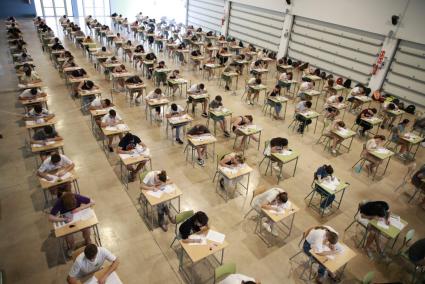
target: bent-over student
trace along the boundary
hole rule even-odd
[[[377,112],[376,108],[367,108],[363,110],[362,110],[358,116],[357,117],[355,122],[358,126],[359,124],[359,134],[363,137],[365,136],[365,132],[370,130],[374,127],[373,126],[372,124],[368,122],[363,120],[363,118],[371,118],[375,116]]]
[[[49,181],[53,182],[56,178],[59,179],[69,172],[74,169],[75,165],[69,158],[64,155],[56,153],[52,153],[49,157],[45,158],[37,172],[37,176],[45,179]],[[71,183],[67,182],[54,186],[49,189],[52,194],[57,193],[58,197],[64,192],[71,190]]]
[[[101,127],[104,128],[108,127],[115,126],[122,123],[122,119],[121,118],[116,112],[114,109],[110,109],[108,113],[109,114],[104,115],[101,120]],[[108,147],[110,152],[113,152],[112,144],[114,136],[115,135],[109,135],[108,138]],[[122,139],[122,133],[118,134],[119,138]]]
[[[174,103],[172,103],[170,107],[167,110],[166,114],[166,118],[168,119],[172,117],[179,117],[185,114],[186,113],[182,107],[181,106]],[[180,131],[182,126],[177,126],[179,125],[175,126],[176,136],[176,142],[180,143],[178,144],[183,144],[183,142],[180,138]]]
[[[188,99],[188,102],[192,104],[192,113],[194,113],[197,102],[200,102],[202,105],[202,116],[204,117],[208,117],[207,110],[208,101],[207,98],[199,99],[196,100],[196,103],[190,96]],[[203,83],[198,83],[200,84],[195,84],[191,86],[187,92],[188,94],[193,95],[198,95],[207,93],[207,89],[206,91],[205,86]]]
[[[156,88],[156,89],[150,92],[146,97],[146,102],[150,101],[151,100],[158,100],[164,98],[164,94],[163,94],[161,89],[160,88]],[[159,122],[163,121],[162,120],[161,115],[161,108],[160,106],[156,106],[155,109],[155,120]]]
[[[46,145],[50,142],[62,141],[63,139],[54,129],[51,125],[47,125],[42,128],[37,130],[36,130],[31,140],[31,144]],[[51,151],[41,151],[40,154],[41,160],[44,161],[47,157],[47,156],[51,154]]]
[[[46,97],[47,95],[46,93],[37,88],[30,88],[32,89],[27,89],[22,92],[19,96],[18,98],[21,100],[34,100],[39,98]]]
[[[28,121],[45,122],[50,120],[54,118],[55,115],[51,113],[45,108],[42,107],[41,104],[37,104],[24,116],[24,120]]]
[[[305,114],[310,111],[312,104],[312,102],[310,101],[301,101],[296,105],[295,112],[295,119],[299,121],[299,126],[297,130],[297,132],[303,134],[306,126],[312,123],[312,120],[308,118],[306,118],[302,115],[300,114]]]
[[[246,140],[248,137],[244,135],[240,132],[239,128],[244,127],[248,125],[251,125],[253,121],[253,116],[251,115],[247,115],[243,116],[239,116],[232,119],[232,130],[236,135],[237,136],[242,136],[241,142],[239,147],[235,147],[235,150],[240,151],[238,150],[242,150],[245,145]],[[254,141],[258,142],[258,139],[253,135],[251,135],[251,137]]]
[[[261,284],[261,282],[260,281],[248,276],[242,274],[236,273],[235,274],[231,274],[226,277],[226,278],[219,282],[219,284]]]
[[[361,154],[364,159],[370,163],[365,165],[368,172],[368,176],[374,173],[375,172],[382,161],[378,158],[371,154],[370,151],[373,151],[383,147],[383,143],[386,139],[385,136],[381,135],[375,135],[374,137],[367,141],[365,148],[362,152]]]
[[[332,166],[330,165],[324,165],[320,167],[319,167],[314,174],[314,180],[317,182],[314,186],[315,186],[315,191],[319,193],[322,197],[323,201],[321,202],[320,207],[323,211],[324,209],[324,214],[327,214],[329,212],[329,208],[333,202],[335,198],[335,194],[330,194],[326,191],[318,184],[317,183],[320,183],[324,181],[332,181],[337,178],[333,176],[334,170]]]
[[[209,229],[208,223],[209,219],[206,213],[205,213],[201,211],[197,211],[194,215],[186,220],[180,225],[179,230],[180,235],[183,243],[198,243],[202,241],[199,239],[189,239],[190,235],[197,233],[206,233]]]
[[[236,153],[231,153],[224,155],[219,162],[219,164],[221,167],[233,169],[238,167],[244,164],[246,159],[245,158],[242,154]],[[228,190],[230,187],[233,188],[242,180],[243,176],[237,178],[231,179],[227,179],[224,175],[219,181],[220,189],[224,190]]]
[[[420,189],[423,192],[425,192],[425,164],[423,164],[413,175],[411,179],[411,183],[416,187]],[[419,205],[425,210],[425,196]]]
[[[203,135],[208,134],[210,134],[210,130],[204,125],[202,124],[198,124],[194,126],[187,132],[188,137],[194,137]],[[200,166],[204,166],[205,162],[204,160],[207,154],[207,145],[197,146],[196,148],[198,156],[198,163]]]
[[[118,149],[117,150],[118,154],[132,154],[134,150],[136,150],[138,147],[143,149],[147,149],[147,146],[143,143],[139,137],[129,132],[125,134],[125,135],[120,141],[118,145]],[[134,165],[129,165],[128,164],[127,169],[129,172],[129,182],[134,181],[137,174],[145,165],[147,162],[147,160],[140,162],[136,164],[134,169]]]
[[[224,133],[225,138],[226,137],[230,137],[230,133],[227,131],[226,127],[227,121],[226,123],[226,118],[223,116],[219,116],[212,119],[219,123],[220,127]],[[210,110],[215,110],[219,109],[223,107],[222,98],[220,95],[218,95],[210,102],[209,106]]]

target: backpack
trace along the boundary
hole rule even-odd
[[[352,84],[351,79],[346,79],[346,80],[343,84],[344,87],[347,88],[351,88],[351,82]]]
[[[341,77],[337,78],[336,83],[336,84],[341,85],[343,85],[343,80]]]
[[[410,114],[415,114],[416,107],[414,106],[416,105],[411,105],[407,106],[404,110],[406,110],[404,111]]]
[[[323,71],[322,71],[319,76],[323,79],[326,79],[326,75],[327,76],[325,72]]]

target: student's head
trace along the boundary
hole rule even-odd
[[[167,174],[165,170],[163,170],[158,174],[158,178],[160,181],[165,183],[167,180]]]
[[[393,103],[396,105],[398,105],[400,103],[399,99],[395,98],[392,102]]]
[[[111,59],[112,61],[116,61],[117,60],[115,56],[112,56]]]
[[[120,37],[120,33],[117,33],[117,37]]]
[[[85,83],[87,88],[91,89],[92,87],[93,89],[94,83],[94,82],[90,80],[87,80]]]
[[[84,254],[87,259],[91,261],[94,261],[96,256],[98,252],[98,249],[96,245],[94,244],[89,244],[85,247],[84,252]]]
[[[345,127],[345,123],[342,121],[338,121],[337,123],[338,127],[344,128]]]
[[[49,125],[47,125],[43,127],[44,132],[47,134],[52,134],[53,132],[53,127]]]
[[[395,104],[391,102],[391,104],[390,102],[387,108],[389,109],[387,110],[395,110],[396,106]]]
[[[286,203],[288,200],[288,196],[287,192],[280,192],[276,197],[277,201],[280,203]]]
[[[242,164],[244,163],[246,159],[243,155],[239,153],[240,154],[236,154],[234,158],[237,162],[237,163]]]
[[[382,142],[386,140],[385,136],[383,135],[376,135],[375,134],[374,139],[380,142]]]
[[[326,232],[326,238],[329,242],[330,244],[335,245],[338,241],[338,234],[335,233],[335,232],[328,230]]]
[[[410,122],[409,119],[403,119],[400,123],[400,124],[405,126]]]
[[[104,101],[104,105],[107,107],[111,106],[111,101],[109,99],[105,99]]]
[[[245,119],[246,117],[252,124],[253,120],[253,116],[251,115],[245,115]]]
[[[276,92],[280,92],[281,88],[279,85],[275,85],[274,90]]]
[[[125,70],[126,68],[124,64],[121,64],[120,66],[121,70]]]
[[[256,284],[256,282],[248,280],[249,281],[246,281],[242,280],[241,284]]]
[[[35,113],[40,114],[42,111],[42,106],[39,104],[38,104],[34,106],[34,111]]]
[[[200,83],[198,86],[200,90],[204,90],[205,86],[203,83]]]
[[[34,96],[37,94],[38,90],[37,88],[33,88],[30,90],[30,94]]]
[[[376,108],[372,108],[370,109],[372,113],[376,114],[377,113],[377,109]]]
[[[180,74],[180,72],[181,71],[177,70],[172,71],[176,74]]]
[[[108,111],[110,112],[109,113],[110,117],[114,118],[115,116],[116,118],[116,111],[112,109]]]
[[[328,81],[328,85],[329,87],[333,87],[334,85],[334,80],[333,79],[329,79]]]
[[[154,91],[154,93],[159,95],[162,94],[162,90],[160,88],[156,88]]]
[[[106,50],[107,50],[105,46],[104,45],[101,49],[102,52],[106,52]]]
[[[207,215],[203,212],[201,211],[199,211],[195,213],[193,217],[194,217],[194,221],[195,225],[199,226],[200,227],[206,226],[208,224],[208,220],[209,220]]]
[[[67,211],[70,211],[76,208],[77,206],[77,201],[75,197],[75,194],[71,192],[66,192],[61,196],[61,200],[64,207]]]
[[[127,40],[127,45],[131,45],[131,40]]]
[[[171,110],[173,111],[177,111],[178,109],[177,104],[173,103],[172,105],[171,103]]]
[[[337,100],[340,104],[343,100],[344,99],[343,96],[339,96],[337,99]]]
[[[332,175],[334,172],[334,170],[332,166],[330,165],[324,165],[324,168],[327,174],[328,173],[330,175]]]
[[[61,160],[61,156],[57,153],[53,153],[51,156],[51,163],[55,164],[54,165],[58,164]]]
[[[222,102],[222,97],[219,95],[218,94],[215,98],[216,101],[221,102]]]
[[[27,76],[31,76],[32,71],[31,68],[27,68],[29,69],[25,69],[25,75]]]
[[[59,38],[55,37],[54,39],[54,43],[59,43]]]
[[[261,79],[259,78],[258,77],[255,81],[255,85],[256,84],[258,85],[262,83]]]
[[[311,101],[307,101],[306,100],[305,105],[307,108],[311,108],[312,104],[312,102]]]

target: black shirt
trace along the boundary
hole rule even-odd
[[[179,231],[182,239],[187,239],[191,234],[199,232],[201,228],[196,225],[195,222],[195,217],[193,216],[183,222],[179,228]]]
[[[411,245],[408,251],[409,258],[413,261],[416,262],[423,260],[425,257],[425,238],[415,242],[415,243]]]
[[[200,125],[196,125],[187,132],[188,135],[199,135],[203,134],[210,133],[209,129],[204,125],[198,124]]]
[[[360,209],[360,213],[366,215],[366,216],[375,217],[375,216],[383,218],[387,217],[387,212],[389,209],[389,204],[383,201],[371,201],[361,205]]]
[[[119,145],[117,145],[123,149],[123,150],[127,150],[127,151],[135,148],[137,144],[141,143],[141,142],[140,138],[135,135],[130,135],[132,136],[124,136],[119,143]]]

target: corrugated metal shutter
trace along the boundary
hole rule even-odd
[[[197,27],[201,27],[204,31],[215,31],[221,33],[222,30],[221,21],[224,16],[224,0],[189,0],[188,5],[188,24],[192,25],[197,28]]]
[[[242,4],[232,2],[231,5],[229,22],[228,35],[235,38],[251,44],[277,52],[279,48],[284,19],[284,13]]]
[[[425,45],[415,43],[407,41],[401,40],[385,80],[383,87],[384,92],[391,94],[409,102],[425,107]]]
[[[352,81],[367,84],[372,70],[372,66],[375,62],[384,40],[384,36],[319,21],[299,17],[295,17],[289,44],[288,53],[289,57],[307,62],[321,69],[343,77],[350,78]]]

